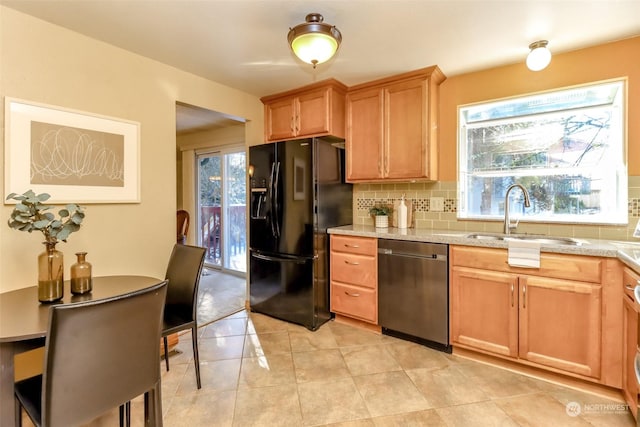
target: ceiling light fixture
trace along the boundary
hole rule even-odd
[[[547,40],[539,40],[529,45],[530,50],[531,50],[526,59],[526,64],[529,69],[533,71],[539,71],[547,67],[551,60],[551,51],[547,48],[548,42]]]
[[[305,23],[296,26],[290,29],[287,37],[291,48],[297,57],[303,61],[312,65],[316,69],[316,65],[327,61],[332,58],[339,47],[342,40],[342,36],[339,30],[334,26],[323,22],[324,18],[320,13],[309,13],[305,19]]]

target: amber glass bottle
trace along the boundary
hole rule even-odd
[[[38,301],[45,303],[54,302],[62,299],[64,290],[63,286],[64,282],[63,272],[64,268],[63,259],[63,253],[59,251],[55,248],[57,242],[43,242],[46,246],[45,251],[38,255]]]
[[[92,289],[92,267],[90,263],[86,261],[87,252],[76,252],[77,262],[71,266],[71,279],[70,281],[71,291],[74,295],[78,295],[90,292]]]

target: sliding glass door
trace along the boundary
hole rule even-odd
[[[199,154],[197,158],[198,168],[198,209],[199,215],[198,244],[207,249],[205,262],[207,266],[238,273],[246,273],[246,179],[246,160],[245,151],[239,152],[215,152]]]

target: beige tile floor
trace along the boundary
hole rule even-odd
[[[201,281],[198,311],[199,331],[202,389],[197,391],[189,333],[182,335],[176,353],[170,357],[171,370],[166,372],[161,361],[164,426],[305,426],[326,425],[358,427],[367,426],[636,426],[623,404],[432,350],[422,346],[333,322],[327,323],[315,332],[262,315],[244,311],[222,318],[244,307],[246,281],[210,269]],[[117,409],[92,422],[89,426],[117,426]],[[133,426],[141,426],[143,405],[141,397],[133,402]],[[571,408],[581,410],[578,416],[567,416],[567,406]],[[25,418],[24,426],[31,425]]]
[[[356,427],[375,426],[636,426],[623,404],[429,349],[423,346],[362,330],[331,321],[315,332],[262,315],[243,311],[205,326],[199,331],[202,389],[197,391],[189,335],[181,336],[178,353],[170,357],[171,368],[169,372],[162,371],[164,426],[309,426],[328,425]],[[93,426],[117,425],[115,411],[89,424]],[[141,425],[142,399],[133,402],[133,425]],[[577,416],[568,416],[568,408],[581,411]]]
[[[217,270],[209,268],[205,268],[200,279],[197,310],[198,325],[205,325],[213,321],[220,319],[245,308],[247,288],[245,278],[223,273]]]

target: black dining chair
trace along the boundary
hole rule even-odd
[[[22,407],[36,426],[65,427],[84,424],[142,394],[145,396],[145,425],[149,425],[151,420],[149,405],[151,400],[154,404],[155,426],[162,426],[161,387],[160,366],[158,362],[158,343],[161,337],[162,317],[168,282],[163,281],[158,284],[142,290],[106,299],[56,305],[50,307],[43,374],[20,381],[15,383],[16,415],[16,426],[22,426]]]
[[[197,388],[201,389],[199,358],[197,334],[197,300],[199,284],[206,252],[206,248],[187,245],[175,244],[169,260],[166,275],[168,286],[166,302],[164,312],[164,321],[162,334],[164,347],[164,355],[167,372],[169,368],[168,345],[167,336],[180,331],[190,329],[191,333],[197,384]]]

